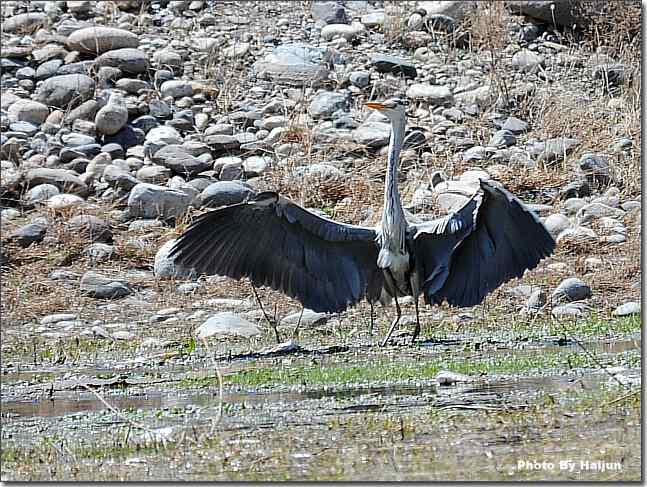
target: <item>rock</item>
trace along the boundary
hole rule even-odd
[[[146,140],[144,146],[144,152],[149,154],[151,156],[164,146],[175,144],[182,144],[183,139],[179,132],[172,127],[164,126],[160,126],[151,129],[146,135]]]
[[[138,74],[147,72],[149,66],[147,54],[143,50],[132,48],[122,48],[108,51],[99,56],[95,61],[95,66],[100,67],[106,66],[119,68],[123,72],[129,74]]]
[[[230,181],[220,181],[211,184],[204,189],[200,196],[204,207],[213,208],[235,204],[242,202],[246,198],[256,195],[254,191],[241,183]]]
[[[325,25],[330,24],[347,24],[349,21],[345,8],[337,2],[331,1],[329,2],[312,2],[310,12],[314,21]]]
[[[541,21],[550,25],[554,25],[571,28],[574,24],[579,22],[573,13],[573,5],[571,1],[565,0],[556,0],[552,1],[540,0],[515,0],[506,2],[506,7],[514,13],[521,14]]]
[[[89,258],[92,263],[104,262],[110,260],[114,254],[114,246],[104,243],[97,242],[90,245],[84,249],[84,255]]]
[[[345,109],[347,104],[347,98],[343,94],[324,91],[326,92],[321,92],[315,95],[309,107],[309,112],[312,117],[316,119],[323,118],[330,118],[336,111]]]
[[[352,132],[352,138],[356,143],[373,148],[377,148],[382,147],[388,144],[391,131],[391,127],[389,123],[373,121],[370,121],[363,124]]]
[[[588,307],[581,303],[568,303],[568,304],[557,306],[552,309],[552,314],[555,318],[560,319],[577,318],[583,316]]]
[[[33,187],[42,184],[50,184],[55,186],[62,191],[66,191],[83,196],[86,196],[89,192],[87,185],[72,171],[63,169],[36,168],[28,170],[25,177],[28,187]]]
[[[350,83],[354,86],[359,88],[363,88],[367,87],[370,83],[370,73],[363,71],[355,71],[350,73],[349,78]]]
[[[80,286],[81,293],[99,299],[114,299],[126,296],[134,292],[126,281],[107,277],[92,271],[88,271],[81,277]]]
[[[254,63],[253,68],[259,78],[296,86],[311,85],[315,87],[328,78],[330,71],[328,63],[334,55],[332,51],[303,44],[288,44],[277,47],[263,59]]]
[[[325,324],[329,315],[325,313],[318,313],[304,307],[303,311],[296,312],[284,317],[280,322],[281,325],[287,325],[296,326],[299,322],[299,327],[308,328]]]
[[[545,291],[541,289],[535,289],[532,293],[528,298],[526,302],[525,306],[527,310],[538,310],[544,307],[547,301],[547,296]]]
[[[70,74],[51,77],[43,82],[37,90],[35,99],[43,104],[65,109],[76,106],[89,99],[94,95],[95,85],[94,81],[88,76],[81,74]]]
[[[120,330],[122,331],[116,331],[112,333],[112,338],[115,340],[130,340],[134,339],[136,335],[133,333],[129,331],[125,330]]]
[[[28,122],[37,126],[41,125],[47,118],[49,114],[49,110],[46,105],[35,101],[24,99],[20,99],[11,105],[7,111],[8,116],[10,121],[17,122]]]
[[[464,383],[474,381],[471,377],[466,375],[450,371],[443,370],[439,371],[434,380],[441,386],[449,386],[453,385],[457,383]]]
[[[447,103],[451,103],[453,99],[453,95],[451,89],[444,85],[432,85],[424,83],[412,84],[407,90],[406,94],[408,98],[423,100],[433,105],[443,105]]]
[[[538,162],[548,163],[549,162],[562,161],[565,155],[570,154],[581,142],[577,139],[562,137],[549,139],[545,142],[543,150],[539,153]]]
[[[243,161],[243,168],[246,178],[251,178],[255,177],[260,176],[266,172],[271,168],[272,164],[271,158],[262,156],[251,156]]]
[[[371,65],[374,66],[377,71],[381,73],[390,73],[396,75],[402,75],[406,78],[412,79],[417,77],[417,70],[411,61],[398,57],[381,54],[374,54],[371,58]]]
[[[151,218],[176,218],[181,216],[187,211],[191,201],[191,197],[184,192],[171,189],[166,187],[145,183],[139,183],[131,190],[128,201],[128,207],[131,217]]]
[[[245,42],[237,43],[223,50],[223,55],[224,53],[225,58],[230,59],[242,58],[249,52],[250,48],[250,44]]]
[[[45,27],[49,24],[49,20],[46,14],[38,12],[29,12],[31,13],[26,13],[15,15],[9,18],[2,23],[2,31],[7,34],[12,33],[31,33],[35,32],[40,28]]]
[[[329,41],[340,37],[349,41],[351,41],[365,30],[365,28],[363,24],[359,22],[354,22],[350,25],[344,24],[330,24],[325,26],[321,31],[322,40]]]
[[[25,195],[25,200],[28,204],[33,205],[37,203],[45,202],[47,200],[52,196],[59,194],[60,192],[58,187],[52,184],[40,184],[31,188]]]
[[[509,116],[505,121],[501,127],[501,129],[509,131],[516,135],[518,135],[528,131],[528,123],[515,117]]]
[[[620,219],[624,217],[625,213],[623,210],[605,205],[605,204],[593,202],[594,203],[585,204],[577,213],[576,218],[579,224],[585,224],[597,219],[604,217],[610,217]]]
[[[211,168],[211,162],[203,160],[188,153],[182,145],[171,144],[163,147],[155,152],[152,157],[153,161],[170,169],[175,173],[184,176],[193,176],[198,174]]]
[[[113,92],[110,96],[108,103],[103,108],[99,109],[95,117],[95,125],[98,132],[105,135],[113,135],[120,131],[126,124],[128,120],[128,110],[124,100],[120,94]]]
[[[178,293],[185,294],[190,294],[197,290],[200,286],[200,284],[198,283],[185,283],[178,285],[176,289]]]
[[[235,336],[249,338],[262,335],[262,330],[252,323],[231,312],[221,312],[210,317],[195,330],[197,338],[205,339],[214,335],[221,336]]]
[[[488,147],[503,148],[511,146],[516,143],[516,137],[510,131],[502,129],[497,131],[492,137],[488,143]]]
[[[369,28],[383,27],[386,20],[386,16],[384,11],[376,11],[363,15],[360,20],[363,25]]]
[[[565,216],[559,213],[555,213],[547,217],[543,222],[546,229],[555,239],[562,231],[572,227],[570,220]]]
[[[49,325],[53,325],[61,322],[65,322],[74,321],[78,320],[78,315],[70,313],[56,313],[54,314],[47,315],[40,319],[40,324],[45,326]]]
[[[134,78],[122,78],[117,80],[115,84],[116,88],[123,90],[129,94],[135,95],[144,90],[148,90],[152,89],[151,85],[147,81],[141,80]]]
[[[149,165],[141,168],[137,171],[136,175],[136,179],[144,183],[158,184],[162,184],[166,182],[171,176],[171,170],[166,167],[158,165]]]
[[[298,167],[295,171],[295,175],[300,178],[302,178],[307,181],[317,182],[322,180],[339,179],[345,174],[336,167],[330,164],[320,164],[316,163],[305,166]]]
[[[551,295],[554,302],[567,301],[578,301],[586,299],[592,296],[592,292],[590,286],[579,278],[567,278],[561,282]]]
[[[8,237],[8,240],[17,244],[21,247],[28,247],[32,244],[41,242],[44,238],[47,231],[47,228],[45,224],[37,223],[33,223],[21,227],[12,232]]]
[[[193,279],[197,277],[197,272],[193,269],[188,269],[174,262],[169,256],[170,251],[177,239],[172,240],[168,241],[160,247],[155,256],[153,272],[156,278],[162,278]]]
[[[559,233],[555,240],[558,245],[564,242],[570,242],[586,244],[587,243],[595,243],[598,241],[598,237],[594,230],[586,227],[578,226],[565,229]]]
[[[513,66],[523,72],[534,72],[544,65],[544,58],[538,54],[534,52],[527,49],[524,49],[514,54],[511,62]]]
[[[73,122],[77,120],[81,120],[94,121],[96,114],[99,109],[99,104],[94,100],[88,100],[72,110],[65,117],[65,122]]]
[[[438,15],[443,15],[451,17],[456,20],[462,20],[468,12],[475,9],[478,2],[473,1],[455,0],[436,0],[432,1],[417,1],[417,7],[420,11],[425,12],[427,16]]]
[[[112,50],[124,48],[137,48],[139,44],[139,39],[137,35],[126,30],[111,27],[97,26],[81,29],[72,32],[68,37],[66,43],[71,50],[78,51],[82,53],[99,55]]]
[[[630,301],[623,304],[617,307],[612,313],[613,316],[620,316],[618,317],[627,316],[641,314],[641,303],[639,302]]]
[[[92,242],[111,243],[113,239],[110,222],[92,215],[78,215],[69,220],[67,225],[67,229],[69,233],[86,238],[89,238]]]
[[[169,97],[178,98],[190,96],[193,96],[194,92],[193,84],[189,81],[181,80],[171,80],[163,82],[160,87],[160,91],[163,97]]]
[[[85,200],[79,196],[73,194],[61,193],[53,196],[48,199],[46,204],[48,209],[57,210],[66,210],[75,207],[79,207],[85,204]]]
[[[582,156],[576,164],[576,171],[579,176],[585,179],[590,186],[595,187],[602,187],[607,185],[611,182],[610,167],[607,157],[601,154],[597,154],[587,153]]]
[[[472,106],[476,106],[482,109],[486,108],[496,100],[496,93],[490,85],[485,85],[472,89],[454,93],[454,100],[459,103],[466,110]]]

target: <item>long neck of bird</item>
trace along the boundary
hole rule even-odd
[[[382,218],[382,225],[383,235],[387,240],[391,240],[401,248],[404,244],[404,232],[406,229],[406,223],[398,189],[398,165],[400,153],[403,144],[405,132],[406,120],[404,117],[392,121],[392,128],[390,139],[387,162],[387,171],[385,184],[384,207]]]

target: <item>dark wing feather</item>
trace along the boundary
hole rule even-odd
[[[249,201],[221,208],[202,215],[177,240],[170,253],[175,262],[187,268],[194,268],[199,273],[224,275],[237,279],[248,276],[255,285],[265,285],[297,299],[306,307],[318,312],[340,312],[366,296],[371,302],[378,299],[382,286],[383,274],[377,266],[378,248],[376,242],[376,232],[372,229],[338,223],[315,215],[275,193],[266,192]]]
[[[522,276],[526,270],[535,268],[540,261],[551,254],[556,246],[554,240],[533,212],[506,190],[481,181],[479,190],[459,211],[444,218],[413,227],[415,232],[411,244],[426,301],[431,304],[441,303],[445,299],[450,305],[459,307],[472,306],[482,302],[486,295],[508,280]]]

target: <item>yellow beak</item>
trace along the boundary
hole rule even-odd
[[[369,108],[378,110],[382,110],[386,108],[385,107],[383,103],[375,102],[369,102],[364,104]]]

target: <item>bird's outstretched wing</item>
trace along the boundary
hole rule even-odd
[[[365,297],[372,301],[378,300],[384,276],[376,264],[378,252],[375,229],[343,224],[317,216],[274,192],[264,192],[245,202],[221,208],[202,215],[177,240],[170,253],[175,262],[187,268],[194,268],[199,273],[224,275],[237,279],[248,276],[255,285],[264,285],[280,291],[300,301],[304,306],[317,312],[340,312]]]
[[[446,300],[450,305],[460,307],[472,306],[482,302],[486,295],[508,280],[522,276],[526,270],[535,268],[540,260],[550,255],[555,247],[555,242],[535,214],[509,192],[481,180],[480,188],[461,209],[445,217],[412,227],[413,237],[411,244],[419,281],[419,287],[424,293],[426,303],[438,304]]]

